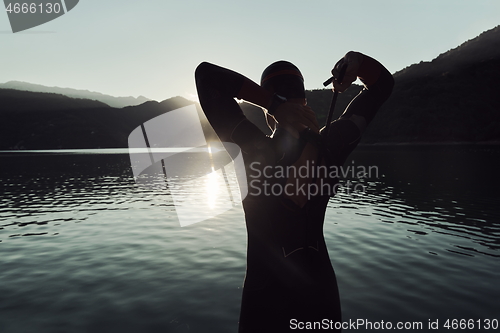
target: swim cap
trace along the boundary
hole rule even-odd
[[[261,79],[261,86],[265,89],[284,97],[289,98],[305,98],[304,79],[299,69],[290,62],[281,60],[273,63],[266,68],[262,74]]]

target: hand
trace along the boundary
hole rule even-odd
[[[274,118],[276,119],[280,126],[291,133],[294,137],[299,138],[299,133],[308,128],[312,128],[310,129],[319,134],[319,125],[317,121],[314,111],[309,107],[297,103],[287,102],[280,105],[276,110],[274,114]]]
[[[343,58],[338,61],[334,67],[331,72],[334,78],[333,85],[333,90],[341,93],[345,91],[357,78],[358,71],[364,57],[360,52],[349,51]],[[343,78],[341,82],[337,81],[340,75],[341,68],[345,65],[347,65],[347,67]]]

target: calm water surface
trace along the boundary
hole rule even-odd
[[[236,332],[245,266],[246,233],[241,206],[213,219],[182,228],[179,224],[170,194],[165,190],[153,190],[136,187],[127,154],[0,154],[1,185],[0,226],[0,332]],[[359,148],[346,165],[377,166],[378,173],[352,183],[364,186],[365,192],[343,192],[330,201],[325,224],[325,233],[333,265],[336,270],[342,301],[344,319],[397,322],[402,321],[422,322],[425,329],[429,320],[439,320],[441,326],[446,319],[500,319],[500,224],[499,193],[500,148],[493,146],[402,146]]]

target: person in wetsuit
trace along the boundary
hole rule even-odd
[[[341,323],[341,311],[339,294],[335,274],[331,264],[323,234],[324,217],[328,201],[335,192],[303,193],[304,184],[324,184],[335,185],[339,179],[328,179],[327,175],[300,174],[294,173],[281,175],[273,170],[291,168],[296,170],[302,166],[342,166],[348,156],[358,143],[362,133],[383,103],[391,93],[394,82],[390,73],[376,60],[357,52],[349,52],[337,63],[332,71],[333,76],[338,78],[340,67],[345,64],[347,68],[343,82],[334,81],[334,89],[342,92],[358,77],[366,86],[352,101],[339,119],[332,122],[330,131],[320,130],[314,113],[306,104],[303,77],[298,68],[289,62],[279,61],[269,66],[263,73],[260,85],[234,71],[204,62],[197,67],[195,76],[199,99],[204,112],[222,142],[236,143],[242,150],[246,169],[249,192],[243,201],[248,236],[247,243],[247,268],[243,291],[239,324],[239,332],[293,332],[294,323],[305,322],[319,322],[325,319]],[[269,122],[275,131],[271,137],[267,136],[245,117],[235,98],[242,99],[265,109]]]

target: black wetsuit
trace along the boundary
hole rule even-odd
[[[258,195],[255,187],[249,186],[249,193],[243,201],[248,235],[247,269],[242,298],[239,332],[292,332],[293,318],[299,322],[311,322],[324,320],[341,321],[340,301],[335,274],[331,264],[323,234],[324,216],[329,199],[329,195],[317,195],[308,200],[304,207],[300,207],[283,195],[264,195],[264,190]],[[205,114],[222,141],[233,142],[240,146],[244,157],[249,185],[265,166],[290,165],[296,161],[306,143],[307,139],[295,139],[283,131],[279,131],[271,138],[266,136],[254,125],[247,120],[235,100],[245,78],[238,73],[207,63],[203,63],[196,69],[196,80],[199,99]],[[392,76],[384,68],[378,81],[369,90],[365,89],[353,100],[343,116],[332,124],[329,137],[323,135],[329,157],[328,163],[341,166],[359,141],[361,134],[357,126],[348,118],[354,114],[363,116],[369,123],[378,109],[391,93],[393,84]],[[274,178],[270,182],[283,184],[286,179]],[[339,180],[333,178],[332,184]]]

